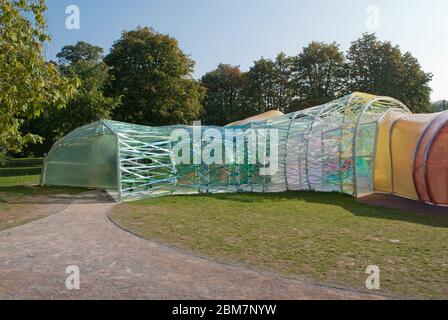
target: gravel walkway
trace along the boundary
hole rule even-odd
[[[62,212],[35,222],[5,231],[0,233],[0,299],[254,299],[369,299],[382,297],[344,290],[324,287],[247,269],[243,267],[222,264],[188,254],[166,246],[139,238],[117,227],[106,217],[113,205],[100,192],[92,192],[77,199]],[[65,271],[68,265],[77,265],[80,270],[80,290],[67,290],[65,284],[67,275]]]

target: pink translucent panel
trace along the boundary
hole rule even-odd
[[[430,161],[433,168],[438,166],[437,161],[433,164],[429,158],[429,149],[435,146],[436,140],[436,136],[443,124],[448,121],[448,112],[446,112],[438,115],[431,124],[427,127],[420,140],[416,150],[414,162],[414,183],[420,200],[427,202],[435,202],[431,198],[428,188],[428,184],[429,180],[427,174],[428,167],[425,168],[425,162],[427,166]],[[432,172],[434,172],[432,168]]]
[[[430,198],[434,204],[443,205],[448,205],[448,122],[443,125],[436,135],[429,151],[426,165],[427,167],[427,187]]]

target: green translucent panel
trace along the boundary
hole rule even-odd
[[[341,185],[340,163],[339,152],[339,143],[342,132],[341,129],[335,129],[327,132],[323,132],[322,137],[323,141],[322,146],[322,169],[323,175],[322,177],[323,185],[326,186],[327,191],[340,191]]]
[[[44,164],[45,168],[43,176],[43,184],[48,185],[74,186],[112,189],[116,189],[118,184],[117,169],[117,159],[116,136],[108,134],[104,135],[90,137],[74,142],[58,146],[54,148]]]
[[[356,141],[356,179],[357,195],[360,196],[366,195],[372,193],[374,188],[373,183],[373,159],[376,140],[377,122],[371,123],[363,124],[358,127]]]

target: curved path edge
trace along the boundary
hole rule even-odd
[[[153,240],[148,240],[126,230],[108,217],[115,203],[104,201],[99,203],[81,202],[75,201],[64,210],[58,213],[0,233],[0,299],[252,299],[395,299],[388,297],[318,284],[310,283],[236,265],[214,261]],[[66,288],[66,267],[76,265],[80,271],[80,290],[70,290]]]

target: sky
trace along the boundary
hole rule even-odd
[[[244,72],[260,57],[273,58],[280,52],[295,56],[311,41],[337,42],[342,50],[346,50],[352,42],[366,32],[375,32],[381,40],[388,40],[400,46],[402,50],[411,52],[419,61],[425,71],[433,73],[432,90],[432,100],[448,99],[448,0],[240,0],[47,0],[47,22],[52,41],[46,48],[46,59],[53,59],[63,46],[73,44],[80,40],[104,47],[106,54],[124,30],[131,30],[139,26],[150,26],[160,33],[169,34],[177,39],[182,50],[196,62],[194,77],[199,78],[205,73],[214,69],[220,63],[239,65]],[[76,30],[66,29],[67,14],[65,9],[71,5],[79,6],[80,28]]]

